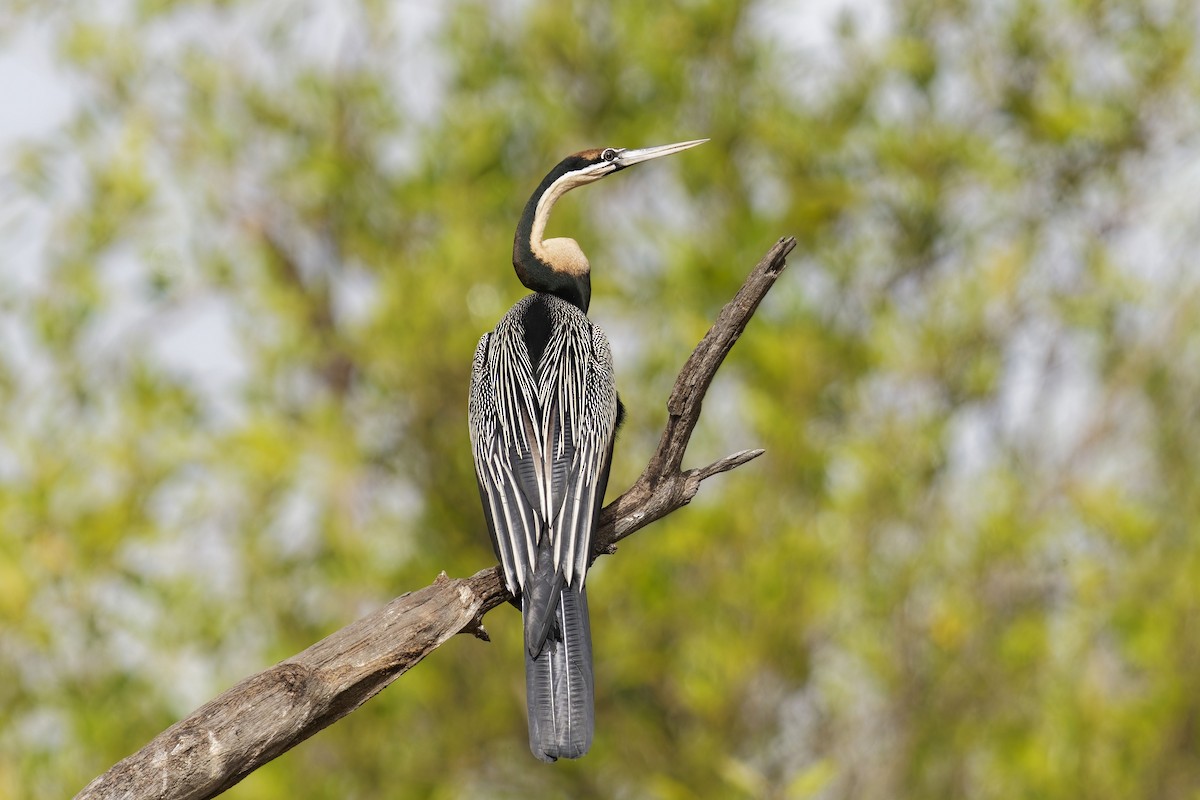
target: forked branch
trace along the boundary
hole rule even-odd
[[[449,579],[443,572],[432,585],[398,598],[290,658],[240,682],[154,738],[151,742],[95,779],[77,795],[77,800],[128,798],[212,798],[235,784],[246,775],[359,707],[452,636],[465,631],[485,639],[482,615],[510,599],[498,566],[464,579]],[[700,414],[702,400],[716,372],[760,302],[782,271],[796,240],[788,237],[777,242],[758,264],[682,368],[668,401],[669,419],[655,454],[632,487],[602,511],[592,557],[613,552],[618,541],[691,501],[704,479],[747,463],[764,451],[743,450],[701,468],[681,471],[682,458]]]

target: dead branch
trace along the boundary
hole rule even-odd
[[[466,631],[486,640],[481,618],[486,612],[510,599],[497,565],[465,579],[451,579],[441,573],[432,585],[402,596],[286,660],[239,683],[155,737],[151,742],[95,779],[76,796],[78,800],[129,798],[177,798],[191,800],[215,797],[259,767],[361,706],[453,635]],[[761,454],[763,450],[740,451],[701,468],[681,471],[682,458],[700,414],[702,400],[716,372],[760,302],[782,271],[796,240],[785,237],[764,256],[684,365],[668,401],[669,419],[657,449],[634,486],[602,511],[592,557],[615,551],[616,542],[690,502],[704,479],[744,464]]]

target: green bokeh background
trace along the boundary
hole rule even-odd
[[[902,0],[845,4],[722,0],[664,3],[179,2],[137,0],[121,5],[14,2],[0,14],[0,47],[34,33],[48,40],[75,101],[63,125],[10,151],[3,170],[4,238],[12,244],[0,287],[0,797],[65,797],[213,695],[438,574],[467,575],[494,562],[479,509],[464,418],[473,344],[524,291],[509,268],[512,229],[531,188],[562,155],[588,146],[644,146],[707,136],[711,143],[569,195],[556,210],[550,233],[579,239],[594,268],[592,317],[610,333],[629,418],[619,440],[610,498],[634,480],[658,440],[668,388],[688,353],[759,256],[782,234],[800,240],[790,265],[718,376],[687,459],[691,466],[756,445],[767,455],[706,485],[694,503],[624,543],[589,575],[596,663],[598,735],[586,759],[544,767],[527,754],[518,614],[504,607],[486,618],[493,645],[457,636],[365,707],[247,778],[229,798],[531,797],[660,798],[1194,798],[1200,795],[1200,280],[1194,256],[1200,243],[1200,18],[1192,0]]]

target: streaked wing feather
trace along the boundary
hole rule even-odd
[[[537,542],[543,529],[544,480],[539,477],[540,443],[514,434],[504,417],[537,418],[536,408],[521,411],[520,406],[536,398],[529,364],[511,356],[512,348],[499,346],[495,339],[499,330],[480,339],[473,364],[468,416],[477,478],[489,519],[488,524],[494,547],[503,567],[508,588],[515,595],[520,595],[536,562]],[[528,431],[530,426],[522,424],[521,429]]]
[[[616,417],[616,400],[609,345],[601,329],[588,323],[563,327],[566,332],[558,350],[558,376],[551,389],[562,412],[557,418],[561,424],[548,428],[545,440],[554,450],[556,477],[565,472],[553,504],[556,511],[551,528],[557,568],[563,572],[568,585],[581,586],[585,578],[597,513],[606,488]],[[539,391],[546,385],[546,376],[539,374]]]

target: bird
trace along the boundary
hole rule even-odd
[[[508,588],[523,615],[529,742],[533,755],[544,762],[584,756],[591,746],[594,728],[594,698],[591,636],[585,585],[593,538],[608,481],[615,437],[625,411],[616,392],[611,349],[604,331],[587,317],[591,296],[590,265],[578,242],[570,238],[544,238],[550,211],[566,192],[597,181],[633,165],[686,150],[709,140],[700,139],[640,149],[595,148],[568,155],[544,177],[525,205],[514,236],[513,265],[520,282],[531,291],[510,308],[491,331],[481,336],[473,358],[468,407],[468,422],[479,491],[490,537]]]

